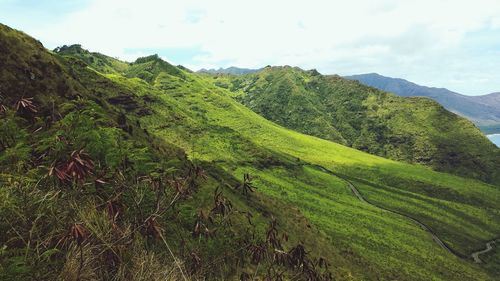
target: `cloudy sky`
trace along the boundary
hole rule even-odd
[[[140,56],[156,53],[172,63],[184,65],[192,69],[234,66],[256,68],[267,65],[293,65],[308,69],[315,68],[324,73],[345,75],[375,72],[388,76],[404,78],[423,85],[448,88],[464,94],[477,95],[500,91],[500,0],[350,0],[312,0],[302,1],[260,0],[245,1],[233,0],[144,0],[140,1],[118,0],[0,0],[0,22],[24,31],[40,40],[50,49],[65,44],[81,43],[84,48],[131,61]]]

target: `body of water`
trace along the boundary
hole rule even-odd
[[[500,134],[494,134],[490,135],[487,135],[488,138],[499,147],[500,147]]]

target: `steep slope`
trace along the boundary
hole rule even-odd
[[[316,228],[306,228],[310,223],[298,212],[285,203],[261,195],[245,196],[230,186],[239,186],[240,181],[224,171],[216,164],[189,161],[184,151],[167,140],[154,135],[140,125],[140,118],[153,113],[149,104],[155,101],[155,96],[137,95],[126,86],[114,82],[92,69],[82,60],[69,56],[62,57],[49,52],[37,41],[20,32],[0,24],[0,234],[0,280],[164,280],[235,279],[249,274],[263,278],[268,272],[255,269],[272,267],[288,279],[292,275],[314,275],[318,281],[328,279],[328,271],[316,265],[320,254],[328,261],[339,260],[339,265],[334,274],[334,278],[360,270],[345,262],[328,242],[324,234],[318,234]],[[268,229],[277,237],[273,241],[280,244],[283,259],[288,258],[288,251],[304,249],[309,253],[294,260],[304,264],[308,270],[298,271],[291,262],[277,264],[269,258],[274,249],[266,238]],[[111,58],[84,52],[89,62],[107,61]],[[250,258],[257,248],[262,256],[257,260]],[[286,232],[290,238],[287,242],[280,238]],[[149,60],[140,60],[144,64],[149,64]],[[166,63],[157,63],[163,69]]]
[[[436,101],[442,105],[447,109],[464,117],[472,121],[484,131],[489,133],[500,132],[500,131],[493,128],[500,128],[500,93],[481,96],[467,96],[456,93],[443,88],[434,88],[422,86],[402,79],[386,77],[375,73],[365,74],[349,76],[344,78],[359,81],[364,84],[370,86],[402,96],[419,96],[428,97]]]
[[[151,281],[150,273],[161,280],[175,267],[186,269],[175,271],[196,278],[217,279],[278,274],[284,268],[256,262],[263,257],[295,264],[283,278],[307,280],[310,268],[319,266],[318,260],[300,261],[303,248],[293,245],[305,245],[307,257],[325,256],[330,263],[330,270],[335,280],[495,280],[497,269],[475,265],[465,257],[500,231],[498,218],[500,197],[498,188],[478,181],[436,172],[426,168],[392,161],[364,153],[338,144],[285,129],[261,117],[232,99],[233,93],[212,85],[212,80],[179,69],[173,73],[166,62],[143,59],[129,65],[123,74],[100,72],[77,57],[53,55],[47,52],[30,37],[0,26],[0,82],[4,105],[11,110],[22,95],[28,93],[38,108],[34,122],[28,122],[30,116],[20,116],[18,126],[32,135],[21,142],[38,151],[39,143],[51,143],[54,139],[71,140],[72,146],[62,150],[62,155],[84,146],[96,163],[95,176],[89,176],[83,185],[58,184],[57,180],[40,181],[54,161],[53,154],[41,158],[28,152],[27,168],[14,158],[1,164],[2,177],[0,226],[2,230],[0,266],[9,269],[12,278],[57,279],[59,272],[74,272],[73,281],[83,272],[85,278],[130,280],[138,276]],[[208,177],[198,176],[195,191],[169,213],[156,218],[157,224],[146,218],[157,207],[158,186],[178,177],[188,178],[192,165],[202,166]],[[412,216],[424,222],[463,258],[452,255],[438,246],[427,232],[404,218],[363,203],[351,193],[347,180],[354,183],[370,201]],[[124,197],[117,225],[120,230],[132,229],[134,240],[121,241],[119,234],[107,227],[114,216],[105,215],[102,204],[120,195]],[[224,213],[231,199],[230,218],[215,216],[217,235],[196,236],[198,222],[213,230],[213,225],[203,217],[214,209]],[[66,221],[83,225],[89,234],[68,244],[58,244],[59,236],[66,236]],[[94,182],[102,170],[106,170],[108,187],[100,188]],[[122,137],[98,137],[101,130],[123,130]],[[278,233],[268,224],[272,215],[278,219]],[[82,119],[71,118],[78,109],[91,116]],[[268,246],[280,239],[285,251]],[[123,161],[113,161],[116,150],[121,148],[121,153]],[[217,186],[223,191],[223,197],[213,196]],[[23,179],[28,179],[34,183],[21,189]],[[96,140],[110,142],[109,146],[94,145]],[[133,231],[145,221],[143,233]],[[141,79],[128,76],[150,72]],[[152,185],[149,178],[166,180]],[[87,120],[82,127],[72,120]],[[1,150],[0,158],[5,159],[8,150]],[[158,175],[162,164],[166,178]],[[57,197],[58,205],[47,203]],[[184,277],[167,275],[175,281]],[[287,232],[288,242],[280,237]],[[2,122],[12,118],[2,115]],[[247,178],[238,185],[236,179]],[[127,140],[136,142],[122,146]],[[129,178],[121,182],[121,174]],[[15,192],[30,191],[29,195]],[[149,153],[135,155],[144,150]]]
[[[362,85],[354,81],[350,81],[337,76],[324,76],[314,71],[304,71],[298,68],[284,67],[269,67],[257,73],[243,76],[211,76],[212,80],[216,85],[233,91],[236,99],[266,118],[279,124],[301,132],[337,142],[374,154],[396,160],[427,165],[439,171],[445,171],[473,177],[495,183],[500,183],[500,165],[499,150],[470,122],[442,108],[439,104],[424,98],[403,98]]]
[[[179,84],[172,76],[159,76],[151,88],[143,89],[144,93],[155,93],[163,102],[154,105],[155,114],[142,118],[143,124],[154,132],[186,149],[191,157],[220,164],[229,172],[240,176],[248,172],[256,177],[255,182],[258,191],[297,206],[316,225],[330,236],[336,249],[349,249],[346,258],[353,264],[366,264],[364,279],[370,279],[374,276],[399,279],[458,278],[454,277],[432,277],[437,269],[432,265],[456,261],[456,257],[446,262],[437,256],[452,254],[429,249],[428,242],[437,247],[425,231],[418,233],[419,239],[406,230],[399,228],[404,225],[419,229],[417,225],[410,223],[403,218],[363,205],[351,193],[345,179],[353,181],[369,200],[387,208],[410,215],[427,224],[460,256],[466,257],[477,248],[483,248],[486,241],[497,235],[496,216],[500,193],[498,188],[475,181],[435,172],[423,167],[402,164],[366,154],[337,144],[284,129],[262,118],[231,99],[231,94],[211,85],[212,78],[206,77],[188,76],[191,82]],[[112,75],[107,76],[113,80],[138,88],[140,84]],[[317,169],[317,165],[331,169],[337,176]],[[175,87],[158,91],[159,86],[174,83]],[[407,268],[407,273],[396,273],[393,268]],[[361,214],[359,207],[369,209],[367,213]],[[427,237],[425,243],[421,244],[422,237]]]

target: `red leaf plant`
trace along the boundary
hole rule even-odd
[[[82,245],[88,238],[89,237],[89,233],[85,227],[80,223],[74,223],[70,228],[68,236],[74,240],[78,245]]]
[[[79,182],[83,182],[85,178],[91,175],[94,168],[94,164],[90,156],[86,153],[82,150],[76,150],[72,152],[68,161],[58,165],[54,165],[50,168],[49,172],[49,176],[55,176],[61,181],[66,181],[75,180]]]

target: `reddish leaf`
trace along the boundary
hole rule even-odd
[[[73,240],[77,242],[78,245],[80,245],[87,240],[89,236],[89,232],[87,230],[83,225],[79,223],[76,223],[71,226],[69,231],[69,235]]]

